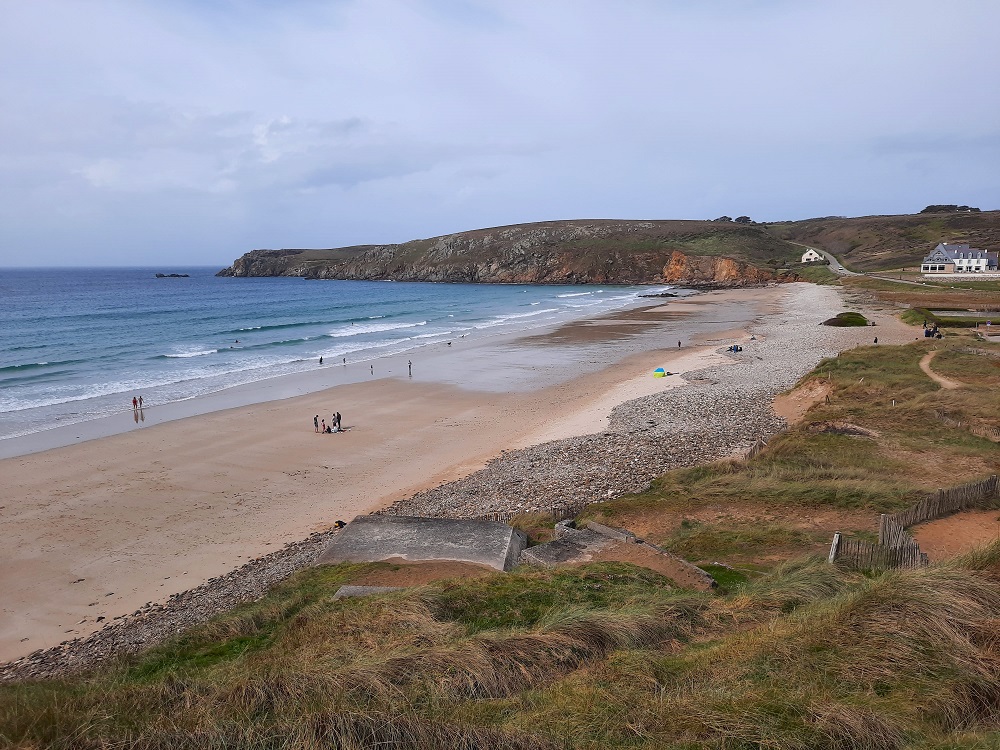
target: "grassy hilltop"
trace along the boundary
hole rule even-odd
[[[324,249],[253,250],[219,273],[224,276],[292,276],[339,279],[505,283],[674,283],[735,285],[773,280],[794,280],[800,270],[801,247],[795,241],[831,251],[852,268],[872,270],[916,265],[931,248],[941,241],[967,241],[979,247],[994,248],[1000,245],[1000,211],[987,212],[815,219],[769,224],[746,224],[727,221],[605,220],[553,221],[474,230],[398,244],[370,245]]]
[[[986,211],[979,213],[939,213],[851,218],[829,217],[770,224],[769,228],[778,237],[818,247],[831,253],[852,269],[870,271],[919,265],[922,258],[940,242],[968,243],[975,247],[994,250],[1000,248],[1000,211]]]
[[[543,222],[475,230],[398,244],[305,250],[255,250],[245,255],[218,275],[231,276],[299,276],[308,278],[505,283],[650,283],[680,281],[729,284],[756,283],[777,278],[780,270],[799,259],[801,250],[759,226],[729,222],[679,221],[580,220]]]
[[[810,518],[835,516],[840,530],[871,535],[877,513],[904,507],[940,483],[944,466],[952,483],[1000,470],[998,446],[967,428],[1000,422],[1000,400],[980,397],[1000,388],[1000,348],[958,333],[936,342],[923,339],[905,347],[862,347],[820,364],[799,386],[828,395],[816,401],[805,419],[751,460],[732,460],[667,473],[643,493],[588,507],[584,515],[641,529],[645,537],[708,567],[723,583],[717,594],[685,591],[657,573],[625,563],[600,563],[559,570],[529,570],[438,583],[372,598],[332,600],[337,587],[384,565],[343,565],[306,569],[272,590],[263,600],[239,608],[150,651],[85,676],[0,686],[0,746],[27,748],[365,748],[974,748],[1000,745],[1000,545],[928,568],[893,572],[852,572],[824,562],[829,534],[810,531]],[[936,346],[935,372],[966,383],[966,389],[943,391],[920,370],[919,361]]]

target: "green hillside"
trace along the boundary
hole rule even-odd
[[[768,227],[778,237],[818,247],[832,253],[847,266],[855,270],[867,271],[916,266],[924,256],[940,242],[968,243],[974,247],[993,250],[1000,248],[1000,211],[987,211],[979,213],[937,213],[849,218],[831,217],[772,224]]]

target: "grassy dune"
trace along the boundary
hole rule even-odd
[[[1000,544],[939,566],[867,576],[830,566],[820,557],[794,557],[810,540],[778,522],[740,527],[689,523],[667,541],[693,559],[734,556],[749,549],[780,551],[789,561],[756,566],[748,579],[734,574],[718,594],[679,590],[657,573],[623,563],[598,563],[570,569],[532,570],[452,581],[365,599],[333,600],[335,589],[372,571],[373,565],[338,565],[302,571],[253,604],[245,605],[146,653],[73,678],[0,686],[0,747],[37,748],[716,748],[974,748],[1000,745]],[[943,407],[967,420],[1000,421],[1000,400],[980,397],[1000,384],[1000,347],[971,351],[963,340],[947,341],[933,363],[942,374],[978,387],[943,393],[916,365],[930,344],[863,348],[824,362],[806,380],[824,380],[832,395],[812,409],[804,425],[780,436],[754,460],[725,462],[666,474],[648,492],[590,508],[611,521],[711,504],[737,511],[749,505],[798,510],[822,508],[898,509],[941,481],[941,468],[962,461],[963,480],[998,469],[997,445],[946,425],[935,415]],[[877,436],[816,431],[815,424],[849,422]]]
[[[523,573],[466,584],[440,584],[381,598],[333,602],[329,596],[333,582],[351,578],[351,567],[307,571],[274,591],[270,596],[139,659],[75,680],[6,686],[0,692],[2,743],[15,747],[225,747],[258,748],[380,747],[409,748],[683,747],[881,748],[967,746],[996,734],[1000,696],[1000,656],[994,630],[1000,608],[1000,546],[950,565],[865,578],[817,561],[793,562],[721,598],[648,585],[652,575],[626,565],[598,564],[563,573],[561,584],[596,592],[589,602],[558,601],[532,624],[472,629],[457,613],[504,607],[504,587],[538,582],[556,574]]]

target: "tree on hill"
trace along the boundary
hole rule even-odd
[[[922,213],[962,212],[980,212],[979,208],[965,205],[949,204],[930,204],[919,212]]]
[[[735,223],[748,224],[752,223],[752,219],[748,216],[740,216],[735,219]]]
[[[724,215],[712,220],[715,222],[731,222],[732,218],[728,216]]]

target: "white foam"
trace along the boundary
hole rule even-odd
[[[218,349],[213,349],[209,350],[199,350],[195,351],[169,354],[162,355],[168,358],[187,358],[210,355],[218,352]]]
[[[401,323],[367,324],[343,326],[328,333],[327,335],[334,338],[347,337],[409,328],[426,325],[427,320],[413,323]]]

